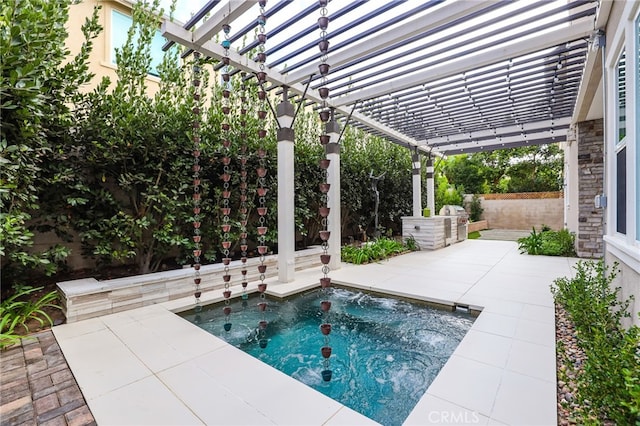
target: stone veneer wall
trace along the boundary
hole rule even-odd
[[[193,281],[194,272],[192,268],[180,269],[102,281],[90,278],[57,283],[62,308],[69,323],[173,300],[185,297],[193,297],[194,288]],[[223,276],[225,271],[222,263],[203,265],[200,271],[202,279],[203,304],[205,302],[211,290],[224,288]],[[317,246],[295,252],[295,270],[307,269],[321,265],[320,260],[321,248]],[[259,258],[250,258],[247,263],[249,291],[255,291],[259,278],[257,268]],[[240,271],[242,267],[240,260],[233,260],[230,265],[230,273],[234,276],[235,286],[232,290],[234,294],[240,291]],[[266,259],[267,270],[265,274],[267,278],[278,276],[277,255],[268,255]]]
[[[603,193],[604,175],[603,132],[603,120],[599,119],[577,123],[578,165],[578,228],[576,250],[579,257],[594,258],[602,258],[604,253],[603,237],[604,209],[595,209],[594,198],[597,194]]]

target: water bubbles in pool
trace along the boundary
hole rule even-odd
[[[223,332],[223,319],[219,318],[220,305],[213,306],[209,315],[206,307],[200,314],[202,320],[214,319],[199,326],[307,385],[349,407],[387,426],[402,424],[474,321],[471,316],[431,309],[416,303],[344,289],[334,288],[327,292],[308,292],[284,301],[270,299],[266,319],[269,323],[265,333],[270,345],[263,349],[259,348],[256,324],[260,321],[262,315],[255,309],[243,308],[240,300],[235,306],[232,300],[233,312],[230,319],[234,324],[230,332]],[[333,377],[330,382],[323,382],[321,374],[324,360],[319,350],[324,343],[318,329],[322,320],[318,299],[328,297],[332,301],[331,318],[333,329],[329,344],[333,349],[330,361]],[[183,315],[192,322],[197,312]]]

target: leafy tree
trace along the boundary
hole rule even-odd
[[[449,182],[457,186],[463,185],[467,193],[534,192],[557,191],[562,189],[563,158],[563,152],[557,144],[550,145],[530,146],[476,153],[471,155],[459,155],[448,158],[442,172],[447,176]]]
[[[563,155],[562,151],[558,145],[542,145],[518,148],[519,157],[515,159],[508,170],[509,182],[507,186],[507,192],[534,192],[557,191],[562,189]]]
[[[401,224],[401,217],[411,213],[412,199],[411,154],[409,150],[380,138],[365,134],[361,130],[348,127],[342,139],[341,164],[341,203],[343,228],[346,234],[357,235],[363,232],[373,234],[375,202],[370,175],[383,176],[376,184],[380,195],[379,216],[379,225],[384,229],[399,233]]]
[[[318,211],[321,199],[318,185],[323,179],[322,172],[318,163],[319,159],[325,155],[321,144],[317,141],[321,130],[317,113],[301,110],[296,119],[295,128],[296,142],[294,147],[295,159],[295,207],[296,229],[302,240],[302,245],[306,247],[317,242],[321,224]]]
[[[16,285],[26,271],[43,266],[47,274],[52,274],[68,254],[69,250],[59,245],[39,253],[32,251],[34,223],[30,220],[43,203],[39,195],[39,186],[50,178],[42,169],[52,160],[54,142],[70,137],[67,130],[73,120],[72,112],[69,108],[81,85],[90,80],[87,63],[93,40],[100,29],[97,19],[97,10],[82,28],[85,40],[81,50],[74,58],[64,44],[68,35],[65,28],[71,0],[52,1],[44,0],[9,0],[1,5],[0,25],[2,60],[0,64],[2,79],[0,90],[2,119],[0,137],[0,251],[3,279]]]
[[[486,188],[486,179],[483,165],[478,157],[471,155],[456,155],[448,158],[443,168],[443,172],[447,177],[448,181],[453,182],[464,187],[466,192],[474,194],[484,193]]]
[[[484,192],[489,193],[499,193],[506,192],[505,178],[514,155],[514,150],[510,149],[502,149],[489,152],[482,152],[474,153],[473,156],[482,165],[481,169],[481,173],[484,179]]]
[[[435,206],[436,210],[435,214],[438,214],[441,208],[445,205],[457,205],[462,206],[464,198],[464,187],[450,184],[447,178],[444,174],[437,174],[435,178],[436,180]]]
[[[168,51],[159,70],[162,82],[155,98],[149,98],[146,93],[147,76],[151,65],[150,45],[159,21],[158,0],[150,5],[145,2],[136,3],[133,10],[133,24],[129,31],[127,44],[116,52],[117,78],[114,89],[109,93],[110,80],[105,77],[95,90],[78,99],[73,140],[62,140],[56,151],[57,157],[51,168],[53,183],[47,190],[51,214],[58,219],[57,228],[71,227],[80,233],[86,253],[104,262],[134,260],[141,274],[156,270],[171,248],[189,244],[184,226],[190,203],[186,195],[189,186],[191,162],[189,134],[191,99],[185,73],[179,71],[178,50]],[[59,214],[61,210],[67,213],[62,221]]]

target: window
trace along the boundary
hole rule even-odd
[[[636,194],[635,198],[636,202],[635,208],[636,218],[636,240],[640,242],[640,105],[639,107],[640,99],[640,15],[636,18],[635,25],[635,49],[636,53],[635,58],[635,76],[636,74],[635,83],[636,114],[635,125],[635,146],[636,158],[635,162],[636,172],[636,177],[635,181],[636,185]]]
[[[618,137],[616,143],[618,146],[624,143],[626,136],[626,91],[625,87],[626,81],[626,56],[624,50],[621,54],[616,67],[616,93],[617,115],[616,125]]]
[[[626,58],[625,51],[623,51],[617,61],[615,74],[616,78],[615,82],[616,86],[616,138],[615,144],[616,160],[616,231],[623,234],[626,233],[626,204],[627,199],[626,194],[626,95]]]
[[[116,49],[120,48],[126,44],[128,35],[127,33],[133,22],[132,17],[115,10],[112,10],[111,17],[111,63],[116,64]],[[164,52],[161,50],[166,41],[161,35],[160,31],[157,31],[151,43],[150,51],[151,55],[151,68],[149,73],[155,76],[159,75],[157,70],[163,59]]]

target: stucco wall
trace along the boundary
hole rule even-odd
[[[555,230],[563,229],[564,225],[564,202],[563,198],[531,198],[525,199],[521,198],[505,199],[486,199],[493,198],[499,194],[488,194],[486,195],[480,195],[481,205],[484,210],[481,219],[487,220],[489,228],[494,229],[508,229],[529,230],[533,227],[539,229],[543,224],[548,226]],[[533,194],[521,196],[531,197],[536,196]],[[513,196],[515,194],[504,194]]]
[[[640,274],[623,262],[609,251],[605,251],[605,261],[612,269],[614,262],[617,262],[619,271],[611,286],[613,288],[621,287],[619,298],[625,300],[632,296],[634,297],[629,306],[629,310],[632,314],[632,318],[623,318],[623,324],[628,327],[632,324],[640,326],[640,320],[638,316],[640,312]]]
[[[109,77],[113,89],[117,80],[116,67],[111,60],[111,19],[112,9],[131,16],[131,2],[126,0],[85,0],[76,4],[71,5],[69,9],[69,19],[66,26],[69,36],[66,41],[66,45],[69,49],[72,55],[76,55],[80,50],[84,40],[81,28],[87,18],[91,17],[95,6],[100,6],[99,23],[103,29],[93,41],[93,48],[89,58],[89,71],[95,75],[93,79],[83,86],[83,90],[91,91],[100,83],[103,77]],[[158,90],[160,81],[157,77],[149,75],[146,80],[146,87],[147,93],[151,98]]]

